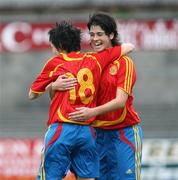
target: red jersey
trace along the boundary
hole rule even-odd
[[[100,84],[100,85],[97,102],[97,106],[104,104],[110,101],[116,97],[116,92],[118,87],[119,88],[125,91],[128,95],[128,99],[127,99],[125,107],[112,112],[106,113],[102,115],[97,116],[95,121],[91,124],[95,127],[98,127],[104,129],[115,129],[127,127],[136,124],[140,121],[136,111],[134,110],[133,103],[133,99],[132,90],[136,80],[136,75],[135,68],[133,62],[130,58],[126,56],[123,56],[119,59],[118,59],[106,67],[103,72],[101,77]]]
[[[86,53],[82,54],[80,53],[72,52],[68,54],[64,54],[62,53],[48,61],[41,73],[33,83],[31,87],[31,90],[36,93],[40,93],[44,92],[47,85],[52,82],[56,80],[58,76],[62,74],[66,74],[69,78],[73,77],[77,78],[78,82],[74,89],[67,91],[56,91],[51,103],[49,112],[49,116],[48,125],[57,122],[65,122],[81,124],[89,124],[95,119],[94,117],[84,122],[79,122],[73,121],[68,119],[68,114],[75,111],[77,107],[84,107],[82,106],[91,107],[96,107],[96,98],[99,86],[99,82],[101,74],[103,68],[111,62],[120,57],[121,53],[121,46],[116,47],[108,49],[99,53]]]

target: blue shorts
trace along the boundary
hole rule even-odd
[[[97,178],[99,175],[99,160],[96,148],[95,140],[94,136],[94,132],[90,126],[86,126],[82,125],[66,123],[56,123],[51,125],[45,136],[45,140],[44,145],[45,143],[44,151],[42,151],[42,158],[38,176],[37,177],[38,180],[59,180],[63,178],[66,174],[70,166],[74,172],[78,177],[85,178]]]
[[[136,125],[125,128],[114,130],[104,130],[97,128],[95,130],[96,140],[97,146],[97,150],[99,154],[100,162],[100,176],[99,180],[106,180],[110,179],[115,180],[140,180],[141,165],[142,145],[142,129],[140,125]]]

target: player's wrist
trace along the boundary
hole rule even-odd
[[[53,83],[50,83],[45,89],[45,91],[49,91],[51,88],[51,84]]]
[[[91,116],[95,116],[99,115],[99,111],[98,107],[93,108],[90,110],[92,110],[91,114],[93,115]]]
[[[54,90],[55,90],[56,86],[55,87],[55,82],[52,82],[51,85],[51,89]]]

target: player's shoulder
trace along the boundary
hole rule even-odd
[[[113,62],[113,64],[116,64],[123,67],[127,66],[129,64],[134,64],[132,59],[127,55],[124,55],[120,57]]]
[[[63,63],[63,59],[59,56],[61,55],[57,55],[52,57],[47,60],[44,67],[49,68],[47,67],[51,68],[54,67],[59,64]]]
[[[100,54],[96,52],[85,52],[84,57],[85,57],[91,60],[96,60],[100,59]]]
[[[119,59],[115,60],[121,63],[122,62],[133,62],[133,59],[127,55],[125,55],[121,56]]]
[[[52,63],[59,60],[60,59],[61,59],[59,55],[57,55],[50,57],[47,61],[47,63]]]

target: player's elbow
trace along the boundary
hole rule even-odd
[[[34,93],[30,90],[28,95],[28,99],[31,100],[35,99],[36,98],[36,94]]]
[[[29,101],[30,100],[36,99],[35,98],[33,95],[29,94],[28,97]]]
[[[117,109],[124,108],[126,103],[127,102],[120,100],[122,99],[118,99],[116,102],[116,107]]]
[[[128,95],[127,97],[127,95],[122,95],[124,96],[121,95],[119,96],[117,96],[116,99],[116,105],[118,109],[120,108],[124,108],[126,104],[127,100]]]

